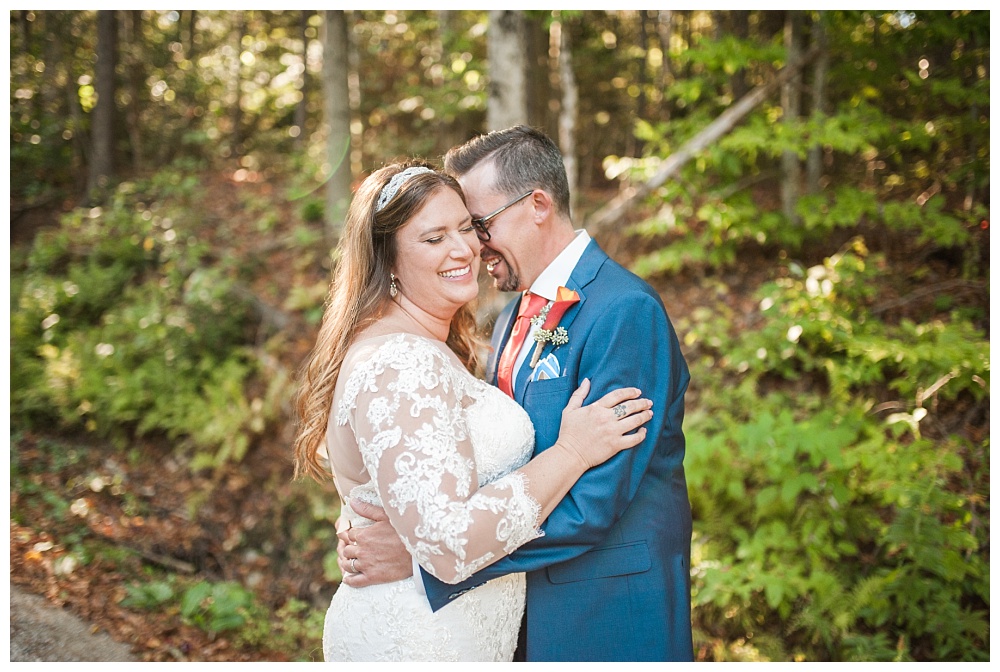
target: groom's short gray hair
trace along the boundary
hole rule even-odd
[[[550,194],[559,212],[570,218],[570,196],[566,170],[562,155],[557,145],[544,132],[525,125],[520,125],[478,136],[448,151],[444,158],[444,170],[455,177],[462,176],[484,161],[493,161],[496,171],[496,188],[499,192],[512,197],[531,189],[542,189]]]

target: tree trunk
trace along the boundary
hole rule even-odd
[[[572,66],[572,56],[569,26],[562,22],[553,22],[551,30],[559,32],[554,42],[558,45],[558,79],[561,93],[558,122],[558,139],[565,166],[569,184],[571,212],[575,212],[578,199],[578,180],[576,134],[576,124],[578,112],[578,89]]]
[[[141,18],[142,12],[138,10],[127,10],[123,12],[125,42],[127,46],[128,60],[127,67],[127,80],[128,101],[126,109],[126,128],[128,133],[132,156],[133,170],[137,173],[141,170],[142,162],[142,144],[140,120],[140,100],[143,78],[141,56],[138,52],[141,41]]]
[[[819,50],[813,73],[812,100],[812,115],[814,119],[823,119],[828,112],[826,90],[826,83],[830,60],[826,27],[826,13],[821,11],[819,19],[813,26],[814,43]],[[811,194],[818,193],[821,188],[820,181],[822,174],[822,166],[824,149],[822,145],[816,144],[810,148],[807,158],[806,166],[807,180],[807,192]]]
[[[523,15],[525,42],[525,77],[527,116],[527,123],[532,126],[543,129],[550,134],[556,130],[556,125],[550,122],[552,118],[548,104],[551,88],[549,78],[548,31],[545,27],[541,16],[533,13]]]
[[[115,69],[117,30],[115,10],[98,10],[97,15],[97,59],[95,75],[95,88],[97,95],[97,101],[91,117],[91,137],[92,143],[87,187],[88,197],[93,204],[102,200],[114,174],[113,157],[114,139],[115,83]]]
[[[16,12],[18,30],[21,41],[21,48],[27,53],[31,51],[30,37],[31,33],[30,26],[31,23],[28,19],[28,10],[21,10]],[[15,13],[12,9],[12,14],[16,14]]]
[[[241,78],[242,64],[241,57],[243,49],[242,44],[242,38],[246,31],[246,19],[243,11],[237,11],[234,17],[232,34],[233,48],[235,52],[231,64],[229,85],[230,89],[230,107],[229,112],[232,153],[237,156],[242,153],[242,110],[241,106],[242,84]]]
[[[674,82],[671,59],[671,43],[673,18],[671,10],[658,10],[657,30],[662,54],[662,65],[658,85],[661,92],[666,92],[668,87]],[[661,104],[660,119],[669,120],[671,115],[671,107],[664,97]]]
[[[499,130],[518,124],[527,123],[529,119],[526,95],[526,45],[525,24],[521,10],[489,10],[490,29],[487,34],[487,49],[490,84],[487,113],[487,130]]]
[[[670,53],[672,32],[673,32],[672,23],[673,23],[671,10],[659,10],[657,27],[662,54],[662,67],[660,84],[660,88],[665,90],[668,85],[673,81],[673,77],[671,59]]]
[[[41,88],[41,109],[48,114],[57,114],[61,111],[64,92],[65,82],[71,78],[63,74],[67,69],[63,61],[63,44],[61,36],[64,30],[60,12],[42,12],[39,17],[42,21],[40,33],[44,40],[43,59],[45,66]],[[75,137],[80,137],[84,134],[78,125],[71,127]]]
[[[347,58],[348,106],[351,113],[358,116],[354,118],[357,123],[350,123],[351,139],[349,174],[350,176],[363,174],[363,157],[364,129],[360,114],[362,95],[360,80],[361,64],[361,54],[356,41],[350,39],[349,32],[346,46],[348,54]],[[350,20],[352,15],[347,13],[345,17]]]
[[[749,24],[750,10],[732,10],[728,12],[729,26],[728,25],[729,33],[738,39],[745,40],[749,37]],[[738,100],[748,93],[750,87],[747,82],[745,68],[741,68],[730,76],[730,86],[732,93],[732,100]]]
[[[351,175],[349,154],[351,142],[349,91],[348,83],[349,57],[347,21],[344,10],[325,10],[324,15],[323,58],[322,74],[324,98],[324,109],[328,134],[326,153],[329,179],[326,186],[326,202],[325,217],[328,243],[332,245],[338,240],[351,196]]]
[[[298,130],[294,143],[296,149],[301,151],[306,135],[306,127],[308,104],[308,68],[306,67],[309,41],[308,34],[309,21],[314,10],[300,10],[300,35],[303,47],[302,58],[302,72],[299,82],[299,90],[301,97],[295,109],[293,123]]]
[[[804,66],[814,59],[818,51],[814,48],[797,63],[789,62],[771,82],[757,86],[742,99],[728,108],[717,118],[663,161],[653,176],[645,183],[636,187],[630,187],[598,211],[586,219],[585,226],[593,235],[606,227],[620,222],[632,203],[642,199],[669,179],[702,150],[726,134],[752,110],[791,78],[799,74]]]
[[[637,75],[636,82],[638,89],[638,94],[635,99],[635,119],[648,119],[646,94],[647,84],[647,70],[649,54],[649,37],[646,22],[646,10],[639,9],[637,13],[639,33],[639,53],[636,58]],[[644,150],[644,142],[637,137],[633,129],[629,134],[627,156],[641,156]]]
[[[196,55],[196,42],[195,38],[196,34],[197,15],[197,11],[193,9],[188,11],[187,32],[185,41],[186,43],[186,48],[185,50],[187,59],[193,61]]]
[[[781,189],[781,196],[783,213],[790,223],[798,220],[795,210],[801,191],[802,169],[800,159],[795,152],[787,150],[782,153],[781,166],[782,170]],[[801,115],[802,79],[800,74],[796,74],[783,85],[781,95],[782,117],[783,123],[797,123]],[[804,15],[803,11],[788,11],[786,18],[784,37],[788,63],[796,62],[801,59]]]

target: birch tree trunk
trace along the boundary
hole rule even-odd
[[[338,241],[351,196],[350,144],[351,140],[349,94],[348,84],[349,58],[347,19],[344,10],[325,10],[324,15],[323,58],[322,75],[327,136],[326,157],[328,180],[326,187],[326,202],[325,215],[327,242],[332,246]]]
[[[95,87],[97,94],[97,102],[93,110],[91,121],[91,137],[92,143],[87,187],[88,195],[92,202],[101,200],[113,174],[114,121],[115,101],[115,71],[117,28],[116,10],[98,10],[97,15],[98,38],[97,43],[97,62],[95,76]]]
[[[490,81],[487,112],[487,131],[498,130],[518,124],[527,123],[529,119],[526,95],[526,58],[527,46],[525,22],[521,10],[490,10],[489,15],[489,30],[487,34],[487,50]]]
[[[558,122],[558,140],[566,170],[569,186],[571,212],[575,212],[578,199],[578,180],[576,130],[578,110],[578,89],[572,66],[572,56],[569,26],[562,22],[553,22],[551,29],[559,34],[553,36],[553,42],[558,45],[557,57],[558,65],[558,79],[561,93]]]

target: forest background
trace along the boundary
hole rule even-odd
[[[692,372],[685,422],[688,485],[694,514],[693,617],[697,660],[989,660],[989,11],[804,11],[722,10],[244,11],[10,11],[10,579],[85,617],[149,660],[319,660],[323,613],[339,581],[333,525],[339,506],[332,486],[291,480],[291,397],[322,312],[340,219],[352,187],[376,167],[410,154],[438,161],[446,149],[480,132],[523,122],[545,129],[563,148],[574,191],[575,220],[662,294]],[[480,307],[485,330],[503,300],[484,282]]]

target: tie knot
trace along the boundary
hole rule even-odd
[[[548,301],[545,297],[528,291],[522,298],[519,309],[518,317],[522,317],[533,318],[539,314]]]

